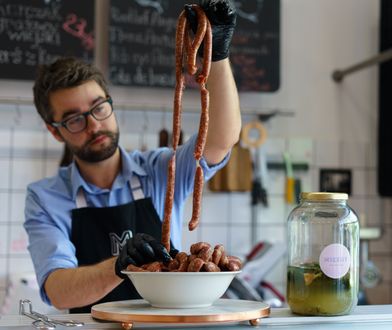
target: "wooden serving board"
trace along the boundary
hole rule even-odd
[[[134,322],[147,323],[181,323],[179,324],[234,322],[245,321],[249,321],[251,325],[258,325],[261,318],[268,317],[270,313],[270,306],[262,302],[231,299],[220,299],[211,306],[200,308],[178,309],[168,309],[152,307],[149,303],[144,300],[132,300],[113,302],[98,304],[92,307],[91,312],[92,317],[100,320],[121,322],[124,329],[131,329]]]

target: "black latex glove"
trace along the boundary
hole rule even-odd
[[[155,261],[161,261],[166,262],[171,260],[171,256],[163,245],[153,237],[147,234],[139,233],[134,236],[126,241],[125,245],[123,246],[117,259],[115,265],[115,271],[116,275],[124,279],[128,277],[120,272],[130,264],[134,264],[132,265],[138,266]]]
[[[200,0],[200,5],[206,14],[211,24],[212,30],[212,61],[218,61],[227,58],[229,55],[229,48],[236,24],[236,12],[234,6],[230,0]],[[197,15],[192,9],[191,5],[185,5],[184,8],[186,12],[188,21],[194,33],[197,29]],[[203,54],[203,44],[199,49],[199,54]]]

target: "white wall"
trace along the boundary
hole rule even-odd
[[[392,271],[391,257],[392,245],[388,237],[392,227],[390,200],[380,199],[376,192],[377,82],[377,67],[372,67],[346,77],[340,85],[331,80],[332,70],[339,68],[344,68],[378,53],[379,0],[282,0],[281,25],[281,86],[278,92],[269,94],[257,93],[242,93],[240,97],[245,122],[253,118],[251,114],[257,108],[261,113],[271,109],[294,112],[294,117],[276,116],[265,123],[269,137],[263,148],[268,157],[281,157],[282,151],[291,151],[294,161],[306,159],[310,166],[309,171],[296,173],[302,180],[304,190],[318,190],[318,172],[320,167],[347,167],[353,170],[353,193],[349,202],[359,214],[366,214],[370,224],[379,225],[384,221],[384,229],[386,233],[380,241],[371,244],[370,248],[378,264],[387,265],[388,270],[381,285],[372,291],[378,295],[372,302],[391,303]],[[23,186],[28,180],[51,173],[55,170],[62,150],[46,133],[31,107],[0,106],[2,113],[0,129],[0,179],[7,181],[0,192],[0,304],[8,284],[14,273],[33,270],[26,249],[26,238],[21,230],[23,219],[19,210],[22,206],[24,193]],[[251,222],[250,197],[248,193],[217,194],[205,191],[202,221],[199,230],[190,235],[184,227],[184,247],[197,240],[218,241],[226,245],[232,254],[245,256],[251,247]],[[134,108],[147,109],[147,117],[140,112],[119,111],[123,133],[122,142],[129,147],[139,147],[142,134],[142,123],[148,123],[148,133],[145,137],[151,147],[155,147],[157,131],[162,125],[163,114],[155,111],[164,107],[171,108],[173,91],[164,89],[122,88],[113,88],[112,93],[116,104],[131,104]],[[285,242],[285,220],[293,205],[286,205],[283,198],[284,184],[284,173],[280,171],[269,171],[268,187],[270,207],[257,206],[257,239],[273,242]],[[0,81],[0,98],[31,98],[32,82]],[[285,279],[285,263],[283,259],[267,278],[284,293]],[[184,130],[189,135],[194,129],[197,115],[188,113],[184,118]],[[198,106],[197,94],[188,93],[185,100],[186,108],[194,108]],[[37,156],[37,149],[45,159]],[[191,205],[187,204],[187,216]]]

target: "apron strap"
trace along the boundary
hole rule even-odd
[[[146,198],[142,189],[141,182],[138,176],[134,175],[133,175],[131,179],[130,185],[131,195],[133,196],[133,200],[136,200]],[[78,190],[76,198],[76,208],[80,208],[87,207],[87,204],[83,188],[82,187]]]

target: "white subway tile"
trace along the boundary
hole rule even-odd
[[[19,256],[16,258],[10,258],[10,265],[9,272],[10,274],[27,273],[34,273],[34,269],[32,261],[30,257],[26,255],[25,257],[23,256]]]
[[[17,148],[41,150],[43,151],[45,136],[44,132],[40,131],[33,131],[15,130],[14,133],[13,140],[13,144],[15,148]]]
[[[257,216],[258,222],[262,228],[264,224],[281,224],[286,222],[285,201],[283,197],[268,196],[268,201],[269,205],[268,207],[260,206],[262,205],[257,206]]]
[[[391,282],[392,280],[392,261],[390,257],[391,256],[387,256],[373,255],[371,253],[369,260],[374,263],[374,264],[378,269],[379,270],[382,277],[382,280],[385,281]]]
[[[0,148],[7,151],[7,155],[9,152],[9,151],[11,144],[11,130],[7,129],[1,129],[0,132]],[[3,118],[2,119],[3,121]]]
[[[46,128],[43,132],[43,133],[45,137],[45,143],[48,149],[54,149],[63,150],[64,146],[64,143],[62,143],[55,139],[55,138]]]
[[[286,180],[285,171],[283,170],[269,170],[268,173],[268,186],[266,187],[267,191],[267,193],[272,194],[279,195],[283,195],[285,190],[285,184]]]
[[[267,139],[265,143],[261,148],[265,148],[265,152],[267,155],[268,159],[277,160],[283,160],[282,155],[286,150],[286,142],[284,138],[271,137]]]
[[[9,187],[10,166],[10,161],[7,159],[0,159],[0,189],[8,189]]]
[[[9,203],[10,193],[6,192],[1,192],[0,195],[0,223],[3,222],[8,222],[9,220]]]
[[[148,133],[144,135],[144,137],[142,135],[142,140],[144,139],[144,143],[147,149],[147,150],[151,150],[156,149],[159,145],[159,137],[157,133],[152,134],[148,134]]]
[[[383,198],[380,200],[381,206],[381,215],[382,219],[381,220],[386,224],[392,225],[392,199],[390,198]]]
[[[301,192],[307,192],[312,191],[312,187],[314,186],[312,173],[313,173],[310,169],[307,171],[295,171],[294,174],[295,179],[299,179],[300,181],[301,188]]]
[[[342,164],[341,162],[342,167],[364,167],[368,166],[368,151],[367,153],[368,148],[367,143],[359,141],[343,141],[342,144]]]
[[[53,176],[57,174],[60,164],[60,156],[59,159],[46,159],[46,161],[44,165],[45,167],[45,172],[44,176],[47,177]]]
[[[0,305],[1,307],[1,303],[5,294],[6,284],[6,282],[8,271],[6,264],[7,266],[7,260],[5,257],[1,256],[0,259]]]
[[[368,222],[369,218],[368,217],[367,203],[365,198],[360,196],[351,196],[348,201],[347,204],[352,208],[359,218],[360,220],[360,224],[361,226],[365,226],[369,225]]]
[[[322,167],[330,167],[335,168],[339,167],[341,163],[340,156],[340,150],[341,146],[337,141],[327,140],[317,140],[315,144],[315,165]]]
[[[353,195],[366,196],[378,196],[377,189],[377,174],[375,170],[371,169],[354,169],[352,172],[352,191]]]
[[[12,163],[12,187],[15,189],[25,189],[28,184],[34,181],[44,178],[45,175],[44,170],[44,164],[45,160],[27,159],[14,159]]]
[[[282,243],[287,242],[286,228],[285,224],[280,224],[278,225],[263,225],[259,226],[257,230],[258,236],[258,241],[262,242],[263,241],[273,243],[277,242],[278,243]]]
[[[10,254],[13,256],[18,255],[26,256],[26,257],[30,255],[27,249],[28,241],[27,233],[25,231],[22,225],[11,225],[11,229],[9,245],[8,249]]]
[[[250,192],[246,192],[242,193],[238,192],[228,194],[229,210],[228,210],[231,223],[240,224],[249,224],[251,221],[251,206],[250,208],[251,199]]]
[[[372,241],[369,242],[369,252],[372,254],[382,253],[385,254],[390,253],[392,249],[392,226],[388,225],[383,227],[382,235],[380,239]]]
[[[252,246],[251,247],[251,242],[252,228],[249,226],[244,226],[234,225],[229,227],[229,238],[227,244],[225,245],[226,249],[230,255],[240,256],[244,256],[248,254],[251,250]]]
[[[320,177],[319,168],[310,168],[310,170],[309,174],[311,178],[311,183],[310,190],[308,191],[312,191],[316,192],[320,191]],[[307,192],[305,191],[307,190],[303,189],[304,192]]]
[[[187,223],[183,225],[182,238],[182,246],[181,251],[183,251],[189,254],[190,252],[190,246],[195,243],[199,242],[203,240],[201,233],[201,227],[203,226],[202,224],[193,231],[188,231]]]
[[[226,248],[228,245],[228,228],[227,226],[217,225],[204,225],[200,227],[201,237],[201,241],[207,242],[213,246],[213,247],[217,244],[221,244],[225,246]]]
[[[34,107],[30,105],[22,105],[18,106],[17,104],[16,108],[14,120],[14,126],[19,129],[32,130],[42,130],[42,127],[44,127],[44,124],[42,120]]]
[[[132,151],[138,149],[140,149],[140,135],[135,133],[121,133],[120,136],[120,145],[126,149],[124,150]]]
[[[367,197],[365,200],[366,204],[365,215],[366,213],[367,224],[370,226],[380,226],[384,223],[383,219],[385,214],[384,213],[382,209],[382,204],[380,199],[379,199],[377,195],[376,197]],[[389,212],[389,219],[391,220],[392,216]],[[390,221],[389,224],[392,224],[392,221]]]
[[[206,224],[217,224],[215,223],[223,224],[227,224],[232,219],[232,215],[230,214],[229,195],[226,193],[210,193],[208,194],[204,194],[203,197],[201,207],[202,212],[201,217],[201,221]]]
[[[8,130],[12,127],[14,127],[18,117],[16,111],[16,107],[15,105],[7,104],[2,104],[1,107],[1,114],[0,129],[3,130]]]
[[[290,138],[288,141],[288,151],[290,154],[290,156],[292,163],[304,163],[309,164],[313,163],[313,140],[309,138]]]
[[[287,277],[287,259],[284,255],[281,259],[277,260],[277,261],[266,275],[264,280],[269,282],[275,285],[278,285],[285,282]]]
[[[7,252],[8,233],[8,225],[2,224],[0,224],[0,260],[4,257]]]
[[[25,219],[24,215],[25,201],[26,194],[21,192],[15,192],[10,195],[11,200],[11,208],[9,214],[9,221],[10,221],[15,224],[16,223],[22,224],[23,223]]]
[[[365,153],[366,161],[365,165],[366,167],[377,168],[378,160],[377,156],[378,154],[378,147],[377,142],[375,143],[371,143],[371,142],[365,144]]]

